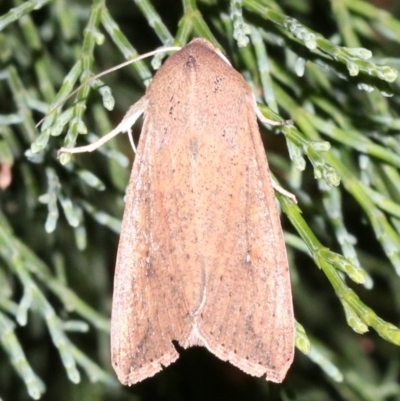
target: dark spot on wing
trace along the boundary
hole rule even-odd
[[[214,83],[213,81],[214,87],[213,89],[214,93],[215,93],[220,90],[221,86],[221,82],[223,81],[223,77],[218,75],[214,77]]]
[[[186,68],[188,69],[192,69],[196,68],[197,65],[196,58],[191,55],[188,55],[185,65]]]
[[[193,138],[193,139],[190,140],[190,150],[191,156],[195,162],[197,160],[199,147],[198,140]]]

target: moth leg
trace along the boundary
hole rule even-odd
[[[136,152],[136,150],[130,135],[131,131],[131,127],[136,121],[145,111],[148,101],[144,95],[140,100],[138,100],[135,104],[131,106],[121,121],[116,128],[93,143],[83,146],[72,148],[68,148],[64,147],[60,148],[58,152],[58,156],[62,153],[68,153],[72,154],[79,153],[91,152],[97,149],[114,137],[120,133],[127,132],[130,136],[130,140],[133,147]]]
[[[255,98],[253,94],[253,105],[254,111],[258,119],[263,123],[264,123],[275,126],[292,125],[293,125],[293,121],[291,120],[277,121],[271,120],[265,117],[257,105]],[[274,189],[278,192],[285,196],[289,197],[290,199],[296,203],[297,203],[297,199],[296,199],[295,195],[286,190],[277,183],[275,179],[272,179],[272,184]]]
[[[272,185],[275,190],[281,194],[291,199],[293,202],[297,204],[298,203],[295,195],[288,191],[282,187],[280,185],[275,179],[275,178],[272,177]]]
[[[257,104],[254,94],[253,96],[253,108],[256,115],[260,122],[274,126],[294,125],[293,120],[288,119],[290,120],[277,121],[269,119],[263,115]]]

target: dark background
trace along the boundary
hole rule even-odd
[[[122,167],[98,152],[75,157],[68,168],[59,165],[55,151],[62,146],[66,128],[61,136],[51,137],[46,148],[37,160],[27,159],[24,154],[38,134],[22,122],[0,124],[0,146],[6,144],[13,157],[7,158],[0,152],[1,177],[5,177],[11,165],[11,181],[0,190],[0,231],[7,233],[0,244],[0,311],[15,323],[15,336],[29,364],[47,387],[41,400],[317,400],[400,400],[399,370],[400,366],[399,348],[383,339],[372,329],[364,335],[357,334],[347,325],[342,306],[330,283],[308,254],[292,241],[296,231],[285,216],[282,222],[288,241],[296,320],[304,326],[313,347],[323,359],[316,363],[296,349],[295,361],[282,385],[273,384],[249,376],[227,363],[222,362],[202,348],[179,350],[181,355],[178,361],[157,375],[129,388],[121,386],[116,380],[110,364],[108,321],[110,313],[113,274],[118,238],[117,229],[110,229],[111,223],[100,223],[84,203],[118,220],[122,217],[124,192],[130,167]],[[82,53],[83,37],[92,4],[88,1],[55,1],[6,26],[0,33],[1,73],[15,67],[25,91],[22,96],[29,111],[25,113],[6,77],[0,80],[0,115],[17,114],[26,120],[28,113],[35,123],[44,116],[31,101],[52,102],[51,91],[40,90],[40,62],[45,60],[47,74],[55,94],[65,77]],[[398,140],[396,129],[383,123],[375,129],[375,122],[386,115],[366,92],[360,92],[339,61],[330,61],[344,71],[344,80],[331,70],[318,66],[318,57],[292,38],[285,30],[244,8],[245,20],[277,38],[276,43],[267,42],[268,54],[284,75],[272,74],[276,84],[283,86],[296,104],[309,110],[315,107],[314,97],[325,99],[339,109],[339,118],[350,119],[353,128],[362,135],[369,135],[380,144],[374,135]],[[374,289],[367,289],[347,279],[347,283],[381,319],[399,325],[400,281],[371,225],[370,219],[354,197],[341,185],[341,209],[346,227],[357,240],[356,250],[361,264],[374,280]],[[296,193],[304,218],[323,245],[341,254],[337,233],[323,206],[323,193],[318,186],[310,163],[297,179],[291,167],[284,136],[264,132],[272,169],[284,187]],[[16,324],[17,307],[29,287],[29,280],[35,284],[61,322],[84,321],[88,323],[88,332],[65,331],[68,340],[101,369],[96,381],[91,381],[85,371],[96,372],[94,368],[80,368],[80,383],[74,385],[68,378],[57,348],[48,331],[52,320],[34,295],[26,326]],[[133,68],[129,67],[103,78],[117,101],[112,112],[102,110],[100,97],[96,90],[91,90],[84,119],[89,131],[101,136],[119,122],[127,109],[144,93],[144,83]],[[256,71],[249,69],[245,51],[239,51],[230,31],[229,1],[198,1],[197,5],[206,23],[236,68],[252,81],[257,91],[261,91]],[[330,2],[285,0],[278,3],[282,12],[338,44],[346,47],[338,20]],[[134,1],[106,2],[109,12],[131,44],[141,53],[152,50],[162,43]],[[398,64],[400,28],[393,39],[383,33],[373,20],[345,5],[349,17],[348,26],[354,28],[361,45],[373,51],[376,64]],[[48,213],[47,205],[38,201],[40,195],[49,193],[49,170],[58,177],[60,187],[55,192],[84,208],[82,225],[86,233],[86,246],[79,249],[76,242],[79,230],[69,225],[59,203],[60,216],[55,230],[48,234],[44,228]],[[26,387],[14,368],[7,350],[9,337],[5,326],[0,326],[0,397],[5,401],[29,399]],[[99,24],[99,31],[105,35],[105,42],[93,51],[93,71],[98,72],[125,60],[110,37]],[[184,11],[180,1],[151,1],[170,33],[174,36]],[[360,152],[334,139],[324,137],[347,164],[356,179],[360,176]],[[376,189],[389,188],[384,161],[372,157]],[[312,72],[306,69],[305,78],[297,77],[293,70],[293,54],[315,61]],[[91,171],[105,184],[105,190],[99,191],[83,182],[78,174],[82,171]],[[393,19],[399,16],[399,2],[386,0],[367,3],[392,14]],[[397,118],[398,100],[398,80],[390,86],[395,93],[392,99],[382,98],[392,117]],[[125,137],[121,136],[109,147],[124,153],[132,163],[133,156]],[[39,41],[36,47],[26,39],[24,28],[28,22],[35,28]],[[60,26],[60,15],[68,15],[63,10],[69,10],[70,37]],[[0,4],[0,16],[21,3],[4,0]],[[330,362],[343,373],[343,382],[335,381]],[[318,107],[313,111],[325,120],[328,114]],[[296,118],[283,107],[280,111],[284,118]],[[369,26],[373,35],[363,34],[362,24]],[[317,71],[330,85],[319,85]],[[290,88],[283,77],[286,73],[295,86]],[[397,191],[391,191],[393,202],[398,203]],[[72,291],[62,297],[61,287]],[[71,294],[75,294],[83,303],[78,305]],[[134,130],[136,138],[140,131],[140,122]],[[24,268],[28,273],[29,279],[24,282]],[[388,214],[395,229],[398,223]],[[266,5],[273,7],[274,2],[265,1]],[[189,37],[200,35],[194,31]],[[79,145],[86,140],[78,138]],[[387,28],[395,32],[396,26]]]

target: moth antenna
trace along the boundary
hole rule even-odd
[[[126,61],[122,63],[108,69],[90,78],[79,86],[61,102],[50,110],[46,114],[35,126],[37,128],[42,124],[46,117],[47,117],[57,109],[62,106],[73,96],[82,88],[93,81],[111,72],[113,72],[126,66],[134,63],[142,59],[164,52],[168,52],[177,51],[181,49],[181,47],[173,46],[165,47],[157,49],[139,56],[131,60]]]

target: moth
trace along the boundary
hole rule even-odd
[[[173,343],[178,342],[182,347],[203,346],[222,360],[227,361],[253,376],[264,377],[269,381],[282,382],[293,360],[295,331],[288,261],[270,173],[257,122],[257,116],[264,121],[248,84],[221,53],[208,40],[197,38],[166,60],[154,77],[143,98],[132,107],[114,132],[128,131],[135,120],[144,112],[144,121],[128,187],[116,264],[111,323],[111,342],[112,364],[122,384],[131,385],[152,376],[175,361],[179,355]]]

